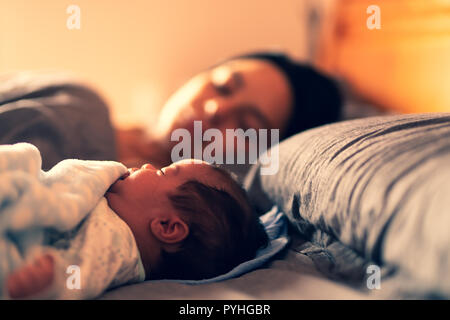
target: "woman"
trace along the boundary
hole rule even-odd
[[[193,134],[193,120],[202,120],[202,129],[216,128],[225,133],[226,129],[240,128],[245,130],[249,128],[260,129],[279,129],[282,139],[304,130],[320,125],[338,120],[341,112],[341,95],[335,82],[310,67],[296,63],[284,55],[269,53],[259,53],[236,57],[219,64],[195,76],[171,96],[161,111],[156,130],[146,136],[143,131],[135,130],[127,132],[119,132],[118,138],[119,154],[120,158],[140,162],[152,157],[163,164],[170,161],[170,150],[178,141],[171,141],[171,133],[178,128],[186,128]],[[160,159],[163,154],[166,159]]]
[[[203,129],[216,128],[220,130],[240,128],[269,129],[280,129],[280,137],[284,138],[306,129],[338,120],[341,108],[341,97],[335,82],[307,66],[298,64],[281,54],[260,53],[235,57],[198,74],[173,94],[162,109],[156,130],[152,132],[138,128],[130,130],[114,129],[111,124],[105,103],[92,90],[64,79],[55,79],[38,76],[17,76],[1,79],[0,96],[0,144],[24,141],[33,143],[43,150],[44,167],[49,168],[64,158],[98,159],[117,159],[129,166],[138,166],[146,162],[161,166],[171,163],[170,151],[175,143],[170,138],[172,131],[178,128],[185,128],[193,132],[193,120],[201,120]]]

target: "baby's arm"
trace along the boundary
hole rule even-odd
[[[52,256],[48,254],[45,254],[36,259],[33,264],[26,265],[9,275],[7,279],[7,288],[9,296],[13,299],[24,299],[38,294],[48,288],[52,283],[54,276],[54,261]]]
[[[107,205],[106,200],[103,199],[90,215],[77,232],[75,238],[72,239],[68,248],[45,248],[45,253],[38,256],[34,263],[26,265],[10,275],[7,281],[7,289],[10,297],[14,299],[31,298],[83,299],[96,297],[106,289],[132,282],[144,281],[145,275],[135,241],[129,228]],[[79,276],[79,287],[67,285],[70,276],[72,280],[74,276]],[[80,274],[67,273],[70,266],[77,266]]]

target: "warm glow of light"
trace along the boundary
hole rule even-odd
[[[270,1],[251,0],[241,1],[179,0],[163,1],[136,0],[130,1],[101,1],[83,0],[71,1],[43,0],[37,1],[23,0],[5,1],[0,2],[0,73],[30,70],[66,71],[92,83],[106,99],[111,109],[111,117],[118,126],[147,125],[154,123],[156,116],[169,97],[191,77],[225,59],[242,53],[260,49],[271,49],[275,46],[297,57],[304,54],[303,23],[299,16],[303,11],[298,6],[298,0],[284,0],[275,5]],[[76,4],[81,9],[81,30],[68,30],[66,22],[69,16],[66,11],[69,4]]]
[[[212,76],[212,81],[217,85],[222,85],[226,83],[229,80],[231,71],[230,70],[227,66],[224,66],[217,68],[213,71]]]
[[[441,0],[382,0],[376,1],[381,13],[381,30],[369,30],[366,26],[366,8],[375,2],[368,0],[342,0],[337,3],[334,23],[327,28],[328,35],[322,46],[319,63],[325,70],[344,78],[359,95],[383,107],[402,112],[427,112],[450,111],[450,2]]]
[[[205,113],[211,115],[215,114],[218,108],[218,105],[216,101],[211,99],[209,100],[207,100],[204,105],[204,109]]]

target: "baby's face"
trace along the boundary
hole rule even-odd
[[[133,234],[147,273],[160,260],[160,242],[151,229],[155,221],[159,225],[180,217],[173,207],[169,198],[179,186],[191,180],[195,180],[206,185],[221,189],[228,189],[231,182],[213,167],[204,162],[193,160],[183,160],[158,170],[148,163],[140,168],[130,168],[128,173],[114,183],[107,192],[105,196],[111,209],[129,226]]]
[[[105,195],[111,208],[127,222],[136,222],[137,217],[129,216],[151,211],[156,215],[158,211],[173,210],[169,202],[168,195],[176,190],[177,187],[186,182],[194,179],[207,185],[219,188],[226,188],[224,178],[211,166],[205,162],[191,159],[179,161],[159,170],[155,169],[152,165],[146,164],[139,168],[130,168],[127,174],[113,184]],[[147,210],[149,209],[159,209],[157,210]]]

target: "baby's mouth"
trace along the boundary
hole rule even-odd
[[[128,177],[129,177],[132,172],[133,174],[135,168],[131,169],[127,169],[129,170],[121,176],[110,186],[106,192],[107,193],[112,193],[114,192],[113,189],[116,183],[120,181],[124,180]]]
[[[127,178],[133,173],[138,170],[140,169],[136,168],[128,168],[128,171],[121,176],[118,180],[125,180]]]
[[[131,172],[129,171],[128,171],[120,177],[119,180],[125,180],[129,175],[130,177]]]

